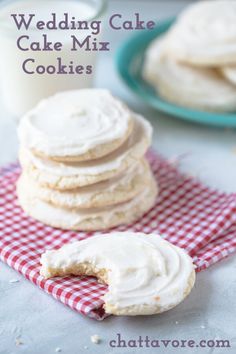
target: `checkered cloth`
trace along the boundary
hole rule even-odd
[[[194,179],[180,174],[176,168],[152,151],[148,156],[152,169],[159,184],[160,193],[153,209],[137,222],[128,226],[116,228],[115,230],[123,231],[127,230],[140,231],[147,233],[159,233],[169,241],[185,249],[194,259],[198,271],[202,270],[217,262],[236,250],[236,195],[223,193],[207,188]],[[45,280],[39,274],[39,265],[40,255],[47,249],[60,247],[65,243],[80,240],[98,233],[91,233],[64,231],[46,226],[25,215],[18,205],[15,192],[15,183],[20,172],[19,165],[11,165],[10,167],[2,169],[0,176],[0,248],[1,260],[17,271],[58,300],[75,310],[92,318],[99,320],[104,319],[106,315],[103,310],[101,296],[106,292],[106,286],[97,283],[96,279],[89,277],[68,277]]]

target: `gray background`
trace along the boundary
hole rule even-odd
[[[61,304],[43,292],[5,265],[0,263],[0,354],[19,353],[42,354],[54,353],[57,347],[61,348],[62,352],[71,354],[82,353],[160,353],[213,353],[218,354],[235,352],[236,327],[235,298],[236,289],[235,276],[236,261],[234,256],[197,275],[196,285],[190,296],[180,305],[171,311],[158,316],[151,316],[131,318],[125,317],[111,317],[102,322],[95,322],[76,313]],[[168,158],[173,158],[186,152],[186,157],[182,160],[181,169],[199,178],[207,184],[225,191],[236,191],[236,134],[235,130],[213,128],[196,125],[165,116],[150,109],[137,99],[123,84],[117,75],[111,55],[106,53],[100,56],[96,86],[109,88],[116,94],[124,99],[131,107],[145,115],[153,124],[155,131],[153,144],[157,150]],[[111,349],[108,342],[116,337],[116,333],[120,333],[124,339],[136,339],[139,335],[148,336],[153,339],[193,339],[197,341],[203,339],[229,339],[231,343],[231,349],[202,349],[198,348],[188,349],[153,349],[123,348]],[[111,1],[109,11],[123,13],[127,18],[137,11],[146,19],[156,18],[161,19],[178,13],[189,1],[129,1]],[[3,165],[11,161],[15,161],[17,156],[17,143],[15,125],[0,104],[0,164]],[[119,32],[112,32],[107,30],[103,37],[111,40],[114,51],[121,41],[131,33]],[[94,334],[99,334],[103,341],[98,345],[91,343],[90,338]],[[24,344],[16,346],[15,341],[18,336]],[[10,279],[19,279],[18,283],[10,283]]]

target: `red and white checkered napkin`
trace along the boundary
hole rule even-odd
[[[152,210],[136,223],[125,227],[115,228],[120,231],[128,230],[141,231],[147,233],[159,233],[168,240],[178,246],[185,248],[190,255],[194,257],[198,272],[225,257],[236,250],[236,194],[225,194],[209,189],[193,179],[183,176],[170,164],[152,151],[148,157],[155,175],[159,183],[160,193],[155,206]],[[83,239],[96,233],[89,233],[64,231],[46,226],[25,215],[17,203],[15,192],[15,183],[20,171],[19,165],[11,165],[10,167],[3,169],[0,175],[0,248],[1,260],[5,262],[48,293],[73,309],[90,317],[100,320],[106,317],[102,308],[102,301],[100,297],[106,292],[106,286],[97,283],[96,279],[87,277],[80,278],[76,277],[69,277],[44,280],[39,274],[39,265],[40,256],[45,249],[61,247],[64,243]]]

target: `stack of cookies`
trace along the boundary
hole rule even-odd
[[[147,161],[144,156],[151,143],[152,127],[143,117],[134,113],[125,105],[105,90],[91,89],[62,92],[39,103],[34,109],[24,116],[20,122],[18,130],[20,145],[19,157],[22,168],[22,173],[18,181],[17,190],[20,204],[27,214],[48,225],[55,227],[72,230],[99,230],[133,222],[147,212],[154,204],[157,193],[157,186]]]
[[[154,40],[148,48],[146,53],[143,73],[146,80],[156,89],[160,96],[169,101],[180,105],[201,110],[224,112],[236,111],[236,1],[228,0],[218,0],[216,1],[202,1],[190,6],[180,15],[175,23],[165,35]]]

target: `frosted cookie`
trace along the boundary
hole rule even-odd
[[[166,241],[160,236],[153,234],[146,235],[142,233],[122,232],[124,233],[112,232],[114,233],[95,236],[76,242],[67,244],[57,250],[48,250],[41,257],[41,265],[40,274],[46,278],[50,278],[55,276],[76,275],[89,275],[96,276],[100,282],[108,283],[108,290],[103,298],[106,313],[117,315],[147,315],[159,313],[169,310],[177,305],[190,293],[195,281],[195,274],[193,262],[190,256],[182,249]],[[132,251],[132,257],[129,256]]]
[[[30,150],[36,155],[58,161],[81,161],[95,159],[106,155],[121,146],[131,133],[133,126],[132,112],[119,100],[113,97],[107,90],[97,89],[85,89],[59,93],[49,98],[42,101],[31,111],[24,116],[20,122],[18,132],[20,143],[25,148]]]
[[[236,65],[232,66],[226,66],[221,68],[221,71],[225,78],[229,81],[234,85],[236,85]]]
[[[144,190],[132,199],[126,202],[118,204],[114,206],[109,206],[101,208],[79,209],[78,208],[70,209],[58,207],[34,197],[31,195],[27,185],[23,184],[21,179],[19,179],[17,186],[18,199],[21,206],[27,214],[47,225],[68,230],[100,230],[109,228],[124,224],[132,223],[138,219],[150,209],[152,208],[155,202],[157,193],[157,189],[155,181],[153,177]]]
[[[61,163],[35,156],[30,150],[21,149],[19,156],[21,164],[27,174],[41,185],[49,188],[62,190],[67,189],[71,189],[97,183],[114,177],[121,173],[131,166],[137,163],[144,155],[151,143],[152,133],[152,128],[149,122],[140,116],[135,114],[134,117],[134,127],[132,133],[122,146],[113,152],[106,156],[96,160],[81,162],[73,162]]]
[[[220,73],[216,70],[208,68],[199,68],[191,66],[178,62],[166,52],[166,37],[155,40],[148,49],[145,58],[143,73],[144,78],[155,88],[162,97],[168,101],[184,106],[199,109],[213,111],[234,111],[236,108],[236,88],[225,80]]]
[[[31,179],[24,173],[20,176],[21,183],[25,185],[32,197],[40,199],[44,201],[63,208],[81,208],[102,207],[116,204],[124,202],[133,198],[144,190],[149,183],[152,177],[151,171],[148,162],[143,159],[135,165],[131,167],[120,175],[109,180],[83,187],[71,190],[60,191],[42,187],[37,183]]]
[[[236,1],[232,0],[220,0],[216,1],[201,1],[187,7],[179,17],[176,23],[171,29],[168,38],[168,50],[173,57],[184,62],[197,65],[212,66],[216,66],[228,64],[236,64],[236,58]]]

